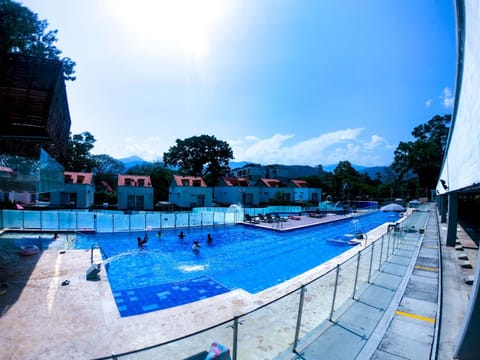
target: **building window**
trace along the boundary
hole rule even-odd
[[[127,198],[127,208],[130,209],[143,209],[144,207],[144,196],[142,195],[128,195]]]

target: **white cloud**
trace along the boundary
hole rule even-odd
[[[425,103],[426,108],[427,107],[430,107],[432,103],[432,99],[427,99]]]
[[[449,87],[445,87],[442,92],[441,96],[438,98],[440,98],[442,103],[445,108],[450,109],[453,107],[454,99],[454,97],[452,91]]]
[[[365,138],[361,136],[365,130],[360,128],[335,131],[311,138],[295,142],[295,135],[276,134],[269,138],[261,139],[249,137],[243,140],[230,141],[236,161],[246,161],[264,164],[272,164],[276,163],[290,165],[308,165],[315,166],[319,164],[327,165],[336,163],[340,161],[347,160],[354,164],[368,166],[390,164],[392,155],[392,146],[383,138],[375,134]]]

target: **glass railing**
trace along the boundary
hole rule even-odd
[[[122,212],[96,212],[63,210],[44,210],[40,211],[30,210],[1,210],[1,224],[4,229],[12,229],[42,231],[113,232],[123,232],[183,228],[233,224],[243,221],[243,214],[236,210],[232,211],[180,212],[171,213],[155,212],[136,212],[128,215]]]

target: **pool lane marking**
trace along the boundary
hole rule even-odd
[[[427,267],[419,265],[415,265],[415,269],[425,270],[428,271],[436,272],[440,269],[433,267]]]
[[[420,320],[432,323],[435,323],[435,320],[436,319],[423,316],[405,312],[397,310],[395,313],[398,315],[404,316],[407,317],[414,319]]]

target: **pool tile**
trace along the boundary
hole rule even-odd
[[[114,296],[119,312],[122,317],[131,316],[181,305],[225,293],[231,290],[208,277],[199,277],[191,279],[173,283],[162,284],[154,286],[116,291]]]

